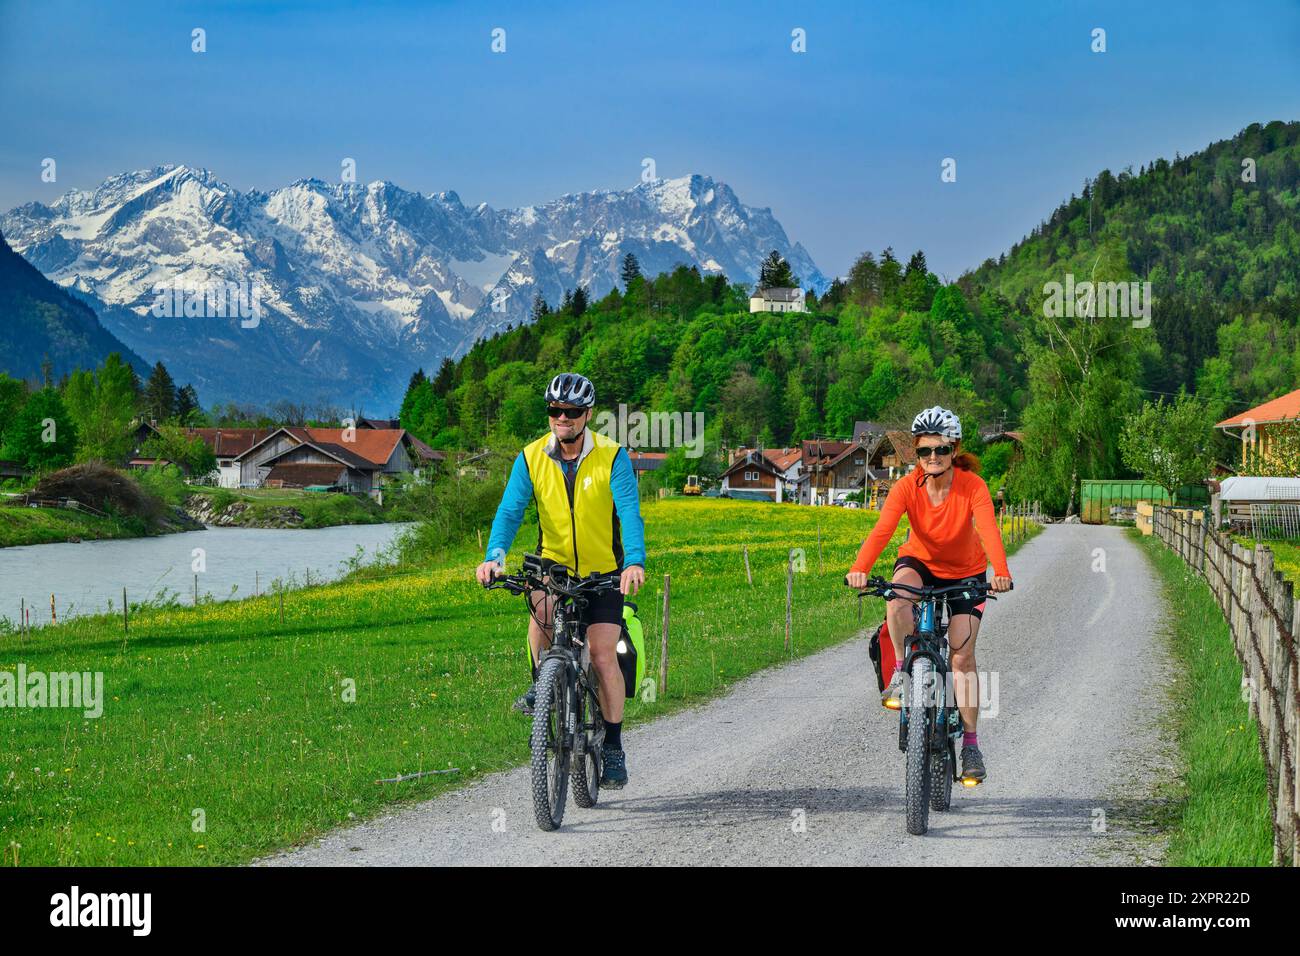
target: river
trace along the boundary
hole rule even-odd
[[[31,626],[47,625],[51,619],[50,595],[54,595],[58,619],[112,609],[120,614],[123,586],[131,603],[156,599],[162,592],[179,595],[182,604],[192,603],[196,569],[200,596],[223,600],[253,597],[255,586],[266,592],[277,578],[293,586],[336,579],[346,571],[344,564],[355,556],[359,546],[365,549],[364,563],[372,563],[407,524],[348,525],[314,530],[286,529],[218,528],[155,537],[0,548],[0,616],[17,625],[23,601],[31,609]]]

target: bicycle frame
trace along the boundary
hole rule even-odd
[[[933,750],[944,745],[944,736],[954,739],[963,731],[960,714],[954,700],[949,699],[950,650],[947,640],[947,597],[939,599],[926,597],[915,603],[913,609],[915,624],[913,633],[906,638],[907,644],[902,668],[910,677],[916,657],[925,657],[933,666],[934,681],[939,690],[935,703],[935,739],[930,743]],[[909,707],[900,708],[900,750],[906,751],[906,736]]]

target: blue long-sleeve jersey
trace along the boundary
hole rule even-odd
[[[636,477],[629,457],[625,449],[618,450],[611,469],[610,486],[621,535],[624,567],[645,564],[644,523],[639,510],[639,498]],[[503,561],[519,529],[529,502],[533,497],[533,485],[524,454],[520,453],[514,461],[509,479],[491,529],[485,560]]]

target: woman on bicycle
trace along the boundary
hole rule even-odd
[[[892,486],[876,524],[862,546],[848,576],[849,585],[865,588],[871,569],[887,545],[904,513],[909,518],[910,534],[899,550],[891,581],[917,587],[942,587],[973,578],[986,581],[989,562],[994,566],[993,592],[1009,591],[1012,581],[988,486],[978,474],[979,462],[975,455],[960,451],[962,431],[957,415],[937,405],[916,415],[911,430],[919,465]],[[949,601],[950,620],[948,634],[955,695],[965,729],[961,754],[964,779],[983,780],[987,774],[976,734],[979,700],[974,646],[985,604],[982,600]],[[912,597],[899,597],[887,603],[888,630],[894,651],[894,672],[882,696],[882,704],[893,709],[900,707],[905,676],[902,669],[904,643],[913,631]]]

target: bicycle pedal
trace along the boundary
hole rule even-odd
[[[977,787],[983,782],[981,778],[966,777],[962,777],[961,782],[962,786],[968,788],[968,789]]]

